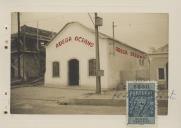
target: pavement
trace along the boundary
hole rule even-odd
[[[109,114],[114,115],[125,115],[126,113],[126,91],[104,90],[102,91],[101,95],[95,93],[95,90],[82,88],[78,87],[62,87],[62,88],[42,86],[16,86],[18,87],[13,87],[11,90],[11,113],[16,114],[71,114],[96,114],[100,115],[104,114],[109,115]],[[167,92],[163,91],[158,93],[159,102],[158,103],[158,113],[159,115],[163,115],[167,114]]]

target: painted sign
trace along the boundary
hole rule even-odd
[[[58,42],[57,44],[56,42],[56,48],[60,47],[72,41],[74,43],[81,43],[85,45],[90,47],[94,47],[94,43],[83,37],[79,36],[71,37],[73,36],[70,36],[66,37]]]
[[[129,51],[125,49],[118,47],[116,47],[115,50],[119,53],[124,55],[128,55],[139,59],[144,59],[144,55],[142,55],[138,53],[131,51]]]

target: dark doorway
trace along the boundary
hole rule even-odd
[[[71,61],[70,59],[68,63],[69,67],[69,74],[68,72],[69,78],[69,85],[73,86],[78,85],[79,85],[79,61],[76,59],[71,59]]]

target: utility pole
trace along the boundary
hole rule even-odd
[[[114,32],[115,32],[114,28],[117,26],[114,24],[114,20],[112,23],[113,36],[113,55],[115,55],[115,41],[114,43],[115,36]]]
[[[40,54],[40,50],[39,37],[39,22],[37,20],[37,33],[36,38],[37,36],[37,43],[36,41],[37,47],[37,55],[39,62],[39,70],[38,68],[39,72],[39,78],[41,75],[41,70],[42,72],[41,67],[42,69],[41,64]]]
[[[96,12],[95,14],[95,36],[96,48],[95,52],[96,50],[96,92],[97,94],[101,94],[101,82],[100,67],[100,63],[99,48],[99,36],[98,27],[101,26],[102,26],[102,18],[98,17]]]
[[[20,39],[21,41],[20,36],[20,14],[21,13],[17,12],[17,16],[18,28],[18,44],[17,42],[18,46],[17,44],[18,48],[18,79],[22,78],[21,77],[21,70],[20,67],[21,69],[20,62],[21,61],[20,58],[21,53],[20,44]]]
[[[37,49],[39,55],[39,22],[37,20]]]
[[[22,67],[23,71],[23,81],[26,81],[25,74],[25,52],[26,38],[26,27],[25,25],[23,32],[22,30],[23,34],[23,50],[22,51],[23,55],[22,53],[23,61],[23,69]]]

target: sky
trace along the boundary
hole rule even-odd
[[[98,13],[99,17],[103,18],[103,26],[99,27],[99,31],[108,35],[111,36],[113,35],[112,23],[114,20],[115,28],[115,39],[127,44],[138,49],[149,53],[151,48],[158,48],[164,46],[164,45],[170,43],[168,42],[169,24],[169,15],[165,13]],[[94,22],[94,13],[60,13],[50,12],[52,13],[40,12],[21,12],[20,15],[20,25],[26,25],[36,27],[43,29],[52,31],[57,32],[67,23],[73,21],[77,21],[86,26],[90,28],[94,29],[94,26],[91,20],[91,19],[92,18]],[[12,13],[11,18],[11,33],[13,33],[17,32],[17,13]],[[91,17],[90,19],[89,14]]]

